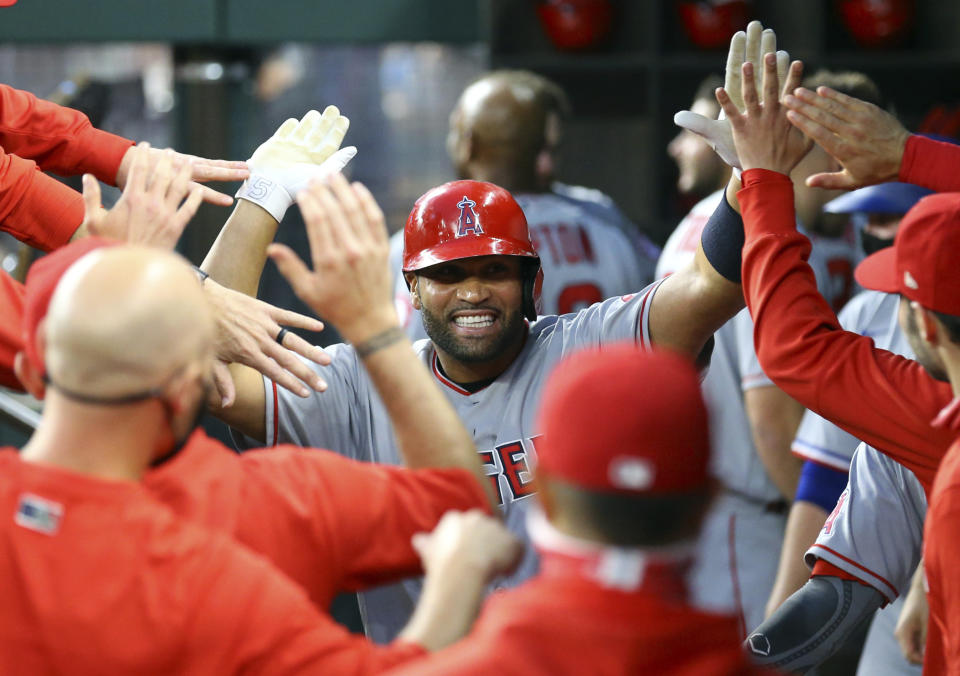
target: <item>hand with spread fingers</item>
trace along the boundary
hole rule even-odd
[[[731,125],[734,141],[743,169],[762,168],[788,174],[811,148],[812,142],[789,123],[780,99],[780,91],[789,91],[798,85],[802,77],[802,63],[798,61],[792,63],[788,72],[786,86],[781,89],[777,72],[777,57],[773,54],[767,54],[763,63],[763,88],[764,94],[762,103],[756,89],[753,63],[745,62],[742,67],[744,112],[738,109],[724,88],[717,89],[716,97]]]
[[[279,222],[298,194],[305,189],[311,181],[324,180],[341,171],[356,154],[356,148],[352,146],[340,149],[340,145],[349,127],[349,120],[334,106],[327,106],[322,115],[315,110],[309,111],[301,120],[287,119],[270,138],[260,145],[248,161],[251,175],[238,192],[237,197],[257,204],[268,212]]]
[[[210,181],[241,181],[247,179],[250,174],[246,163],[241,161],[214,160],[168,150],[154,149],[146,145],[152,158],[156,159],[161,153],[166,153],[170,156],[175,172],[185,165],[189,167],[188,177],[194,187],[198,189],[203,201],[220,206],[229,206],[234,202],[231,197],[198,183]],[[116,184],[121,190],[125,188],[130,178],[130,173],[136,157],[135,149],[144,147],[145,143],[128,150],[122,159],[116,175]]]
[[[297,354],[324,367],[330,363],[330,356],[319,347],[312,345],[285,327],[319,331],[325,327],[319,320],[290,311],[280,309],[257,299],[226,288],[207,278],[203,283],[207,298],[213,308],[216,321],[216,357],[224,363],[240,363],[251,367],[286,389],[302,397],[308,397],[311,390],[324,391],[327,385]],[[227,370],[219,365],[214,372],[214,382],[221,397],[220,405],[224,407],[232,404],[234,394]]]
[[[779,82],[785,82],[789,60],[788,52],[776,50],[776,35],[772,29],[764,29],[759,21],[752,21],[747,27],[747,32],[739,31],[732,37],[728,54],[725,75],[724,87],[737,109],[742,110],[744,106],[742,93],[743,83],[741,71],[744,63],[749,62],[759,66],[766,55],[772,53],[776,54]],[[719,119],[713,120],[688,110],[677,112],[674,118],[675,124],[702,137],[727,164],[736,168],[742,168],[733,139],[732,131],[724,113],[720,113]],[[755,90],[761,92],[760,69],[754,69],[754,80]]]
[[[297,197],[306,226],[313,266],[312,272],[290,248],[279,244],[271,244],[267,251],[299,298],[317,313],[330,321],[348,341],[356,345],[375,335],[400,326],[393,300],[393,285],[388,263],[389,248],[384,216],[373,197],[365,187],[358,183],[350,184],[339,173],[330,178],[329,185],[315,181]]]
[[[176,165],[174,152],[170,150],[156,152],[143,142],[125,155],[131,158],[127,180],[121,198],[108,212],[101,207],[101,194],[99,185],[93,175],[85,174],[83,178],[83,195],[85,206],[85,218],[78,232],[120,240],[129,243],[171,249],[175,246],[187,224],[194,215],[202,199],[200,187],[190,181],[192,167],[188,162]]]
[[[807,178],[807,186],[848,190],[883,182],[897,180],[905,147],[910,134],[893,115],[872,104],[841,93],[827,87],[821,87],[815,92],[800,87],[784,98],[784,105],[789,108],[788,119],[800,130],[815,141],[844,167],[842,171],[816,174]]]

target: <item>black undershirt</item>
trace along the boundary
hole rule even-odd
[[[461,383],[449,377],[445,372],[439,359],[437,359],[436,362],[437,367],[441,374],[446,378],[471,394],[478,392],[491,384],[495,381],[497,377],[490,378],[468,383]]]

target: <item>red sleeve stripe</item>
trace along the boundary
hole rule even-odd
[[[845,570],[861,581],[876,589],[891,602],[895,600],[899,595],[897,589],[887,580],[864,566],[820,543],[815,543],[810,547],[821,549],[831,556],[823,557],[827,562],[832,563],[843,570],[842,564],[846,564],[853,567],[857,570],[855,571]],[[865,577],[860,575],[856,571],[860,571],[867,576]],[[886,589],[882,588],[877,582],[881,583]],[[829,561],[834,556],[837,560]]]

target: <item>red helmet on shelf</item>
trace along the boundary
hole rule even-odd
[[[585,49],[596,45],[609,32],[612,16],[612,8],[609,0],[542,0],[536,7],[542,26],[555,47],[562,50],[574,50]]]
[[[543,275],[539,257],[531,241],[526,219],[520,207],[509,192],[491,183],[467,180],[446,183],[430,190],[417,200],[405,224],[402,268],[404,272],[412,272],[444,262],[489,255],[522,256],[530,262],[524,266],[524,315],[533,322],[539,312]]]
[[[680,0],[676,5],[688,38],[697,46],[708,49],[726,46],[735,32],[744,28],[748,24],[750,3],[745,0]]]
[[[858,44],[863,47],[891,47],[901,42],[912,24],[914,9],[912,0],[838,0],[837,7],[849,32]]]

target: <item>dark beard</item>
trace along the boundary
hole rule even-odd
[[[519,309],[509,314],[501,315],[502,331],[490,341],[475,345],[459,340],[450,329],[449,323],[422,307],[421,314],[424,330],[435,346],[458,361],[464,363],[482,363],[496,358],[522,338],[525,327],[522,313]]]

